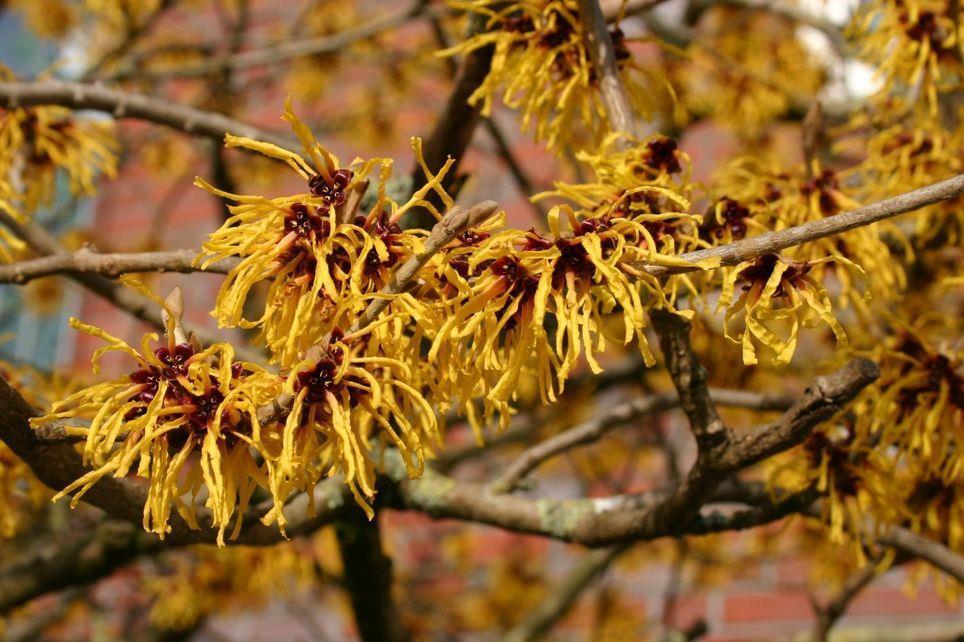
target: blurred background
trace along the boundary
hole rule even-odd
[[[94,67],[133,90],[223,112],[268,130],[284,131],[281,108],[289,93],[318,138],[341,158],[384,156],[397,158],[399,178],[410,173],[410,136],[428,136],[451,88],[451,63],[434,52],[461,33],[462,25],[434,2],[427,5],[438,18],[404,20],[393,28],[351,45],[344,53],[295,57],[273,66],[236,69],[212,79],[177,72],[226,52],[257,48],[260,44],[335,34],[402,9],[399,2],[260,1],[130,2],[132,15],[144,9],[151,18],[127,27],[141,30],[135,47],[109,59],[122,30],[96,22],[55,26],[60,11],[71,21],[71,2],[24,0],[0,3],[0,61],[24,80],[46,74],[65,79],[87,78]],[[267,550],[240,548],[178,552],[139,561],[90,586],[44,597],[26,606],[4,633],[12,640],[351,640],[351,615],[339,584],[340,567],[331,532]],[[701,621],[707,631],[701,640],[806,639],[812,620],[811,594],[820,570],[780,549],[778,534],[784,525],[750,534],[646,544],[631,551],[579,599],[571,613],[552,630],[551,640],[638,640],[665,629],[696,632]],[[120,165],[117,178],[101,182],[96,197],[75,197],[61,179],[55,200],[36,219],[71,249],[90,243],[103,252],[192,248],[222,223],[224,205],[192,184],[197,174],[230,191],[276,196],[299,187],[289,173],[262,159],[223,151],[219,144],[133,121],[119,121]],[[580,563],[581,550],[560,543],[394,512],[382,515],[386,546],[394,558],[400,604],[413,630],[425,640],[491,640],[515,624]],[[0,288],[0,358],[10,363],[89,377],[89,357],[100,341],[66,328],[71,315],[131,341],[138,340],[146,326],[65,279],[52,277]],[[552,180],[578,180],[580,168],[564,155],[554,156],[520,130],[515,114],[497,105],[489,125],[478,128],[460,169],[468,177],[459,200],[496,199],[517,227],[544,227],[544,217],[526,196],[552,187]],[[942,640],[964,635],[964,604],[947,605],[926,581],[909,595],[907,570],[897,567],[859,596],[839,628],[841,640]],[[549,467],[540,488],[543,496],[608,495],[621,488],[643,486],[662,475],[662,462],[626,458],[628,437],[614,437]],[[871,71],[861,64],[834,58],[832,44],[820,30],[802,25],[794,33],[828,77],[822,91],[827,102],[859,99],[874,89]],[[694,180],[707,180],[714,167],[746,147],[746,134],[710,116],[686,127],[680,146],[692,158]],[[209,313],[221,276],[194,274],[147,277],[148,285],[162,294],[176,284],[185,289],[188,319],[214,330]],[[788,160],[801,159],[798,122],[768,124],[766,145]],[[798,6],[842,27],[857,0],[810,0]],[[668,0],[651,13],[669,25],[681,21],[686,2]],[[460,464],[458,474],[467,479],[489,477],[492,465],[483,459]],[[645,36],[653,26],[635,15],[621,25],[628,37]],[[451,451],[471,448],[468,430],[453,430]],[[638,56],[660,56],[659,47],[645,42],[631,44]],[[108,361],[106,374],[121,368],[121,361]],[[513,163],[524,171],[523,181],[513,178]],[[64,519],[60,504],[49,519]],[[654,423],[679,421],[665,417],[645,420]]]

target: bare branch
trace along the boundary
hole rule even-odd
[[[679,402],[677,395],[670,393],[638,398],[619,405],[583,423],[579,424],[525,450],[491,486],[492,492],[497,493],[508,492],[512,490],[537,467],[546,461],[562,453],[584,444],[595,442],[611,429],[640,417],[660,412],[677,406]]]
[[[481,116],[481,106],[469,104],[468,100],[483,82],[490,71],[494,47],[490,45],[472,51],[462,58],[454,83],[447,100],[423,146],[423,153],[426,165],[431,169],[441,167],[449,157],[454,159],[445,187],[450,186],[455,177]],[[473,13],[468,17],[467,38],[485,29],[485,18],[480,14]],[[413,192],[422,187],[427,180],[417,163],[411,174]],[[420,211],[412,222],[414,227],[426,228],[433,223],[428,212]]]
[[[630,100],[621,80],[613,46],[604,15],[598,0],[578,0],[579,14],[584,26],[584,35],[599,81],[599,89],[612,131],[633,135],[636,129]]]
[[[155,252],[127,253],[100,253],[90,248],[84,248],[75,252],[50,255],[34,259],[30,259],[0,266],[0,283],[24,284],[34,279],[57,274],[98,274],[109,277],[115,277],[126,273],[149,272],[178,272],[182,273],[203,272],[226,274],[238,263],[236,259],[224,259],[202,269],[193,264],[199,252],[187,249]]]
[[[40,415],[0,376],[0,439],[22,460],[26,463],[41,482],[55,490],[61,490],[90,471],[69,443],[42,441],[29,425],[29,418]],[[296,536],[313,530],[340,517],[345,504],[345,486],[337,477],[318,482],[310,498],[304,493],[294,497],[286,506],[288,536]],[[85,502],[102,509],[111,517],[136,524],[141,524],[147,493],[146,485],[135,480],[104,477],[88,490],[83,498]],[[209,512],[203,508],[198,508],[198,522],[204,530],[194,530],[177,514],[172,514],[169,522],[171,529],[165,538],[165,544],[172,545],[216,542],[217,531],[208,527],[212,522]],[[262,524],[257,517],[267,511],[271,504],[270,499],[246,520],[237,542],[254,545],[266,545],[280,541],[284,538],[275,527]]]
[[[164,542],[147,534],[135,524],[121,521],[105,520],[92,528],[78,532],[49,534],[33,542],[26,554],[17,558],[0,569],[0,615],[41,595],[101,579],[141,555],[160,550]]]
[[[651,313],[653,324],[659,338],[667,369],[672,375],[682,407],[689,420],[691,428],[701,451],[714,446],[726,439],[726,429],[716,410],[707,385],[707,372],[695,357],[689,340],[690,323],[680,316],[664,310],[656,310]]]
[[[576,567],[548,597],[540,603],[532,613],[503,637],[503,642],[534,642],[544,637],[555,623],[564,617],[570,610],[580,595],[588,588],[624,553],[629,549],[629,545],[618,545],[607,549],[590,552],[581,559]]]
[[[160,329],[165,327],[161,312],[157,307],[156,303],[146,296],[117,282],[94,273],[84,273],[64,272],[68,277],[121,309],[126,311],[139,319]],[[41,227],[32,222],[19,222],[0,208],[0,222],[7,226],[33,250],[42,255],[62,256],[70,254],[60,245],[59,241]],[[220,336],[200,328],[189,328],[204,344],[213,344],[223,340]],[[260,359],[262,353],[245,346],[237,346],[236,353],[246,360],[253,361]]]
[[[417,0],[401,11],[377,17],[368,22],[344,30],[339,33],[292,41],[285,41],[263,48],[215,57],[195,64],[185,65],[160,72],[147,72],[136,69],[125,69],[113,76],[111,80],[125,79],[134,76],[153,79],[195,77],[204,76],[223,71],[275,65],[299,57],[334,53],[354,44],[403,25],[426,14],[437,15],[444,13],[444,7],[432,7],[422,0]]]
[[[583,423],[579,424],[525,450],[491,486],[492,493],[510,492],[534,470],[548,460],[571,449],[597,441],[612,429],[638,418],[676,408],[680,405],[679,395],[673,393],[662,393],[635,399],[616,406]],[[739,407],[758,410],[786,410],[794,402],[789,398],[748,391],[717,389],[710,389],[709,393],[713,401],[719,405]],[[531,419],[527,424],[531,426]]]
[[[811,638],[813,642],[827,642],[830,631],[836,623],[846,612],[852,601],[877,577],[882,573],[878,565],[879,560],[873,560],[847,578],[840,590],[832,599],[822,606],[813,599],[813,604],[817,618]]]
[[[746,467],[802,442],[818,424],[828,419],[838,412],[862,390],[878,378],[879,370],[875,363],[867,359],[858,358],[851,361],[842,368],[825,376],[819,377],[782,417],[773,424],[761,427],[750,433],[733,438],[727,450],[721,453],[718,464],[722,469],[733,470]]]
[[[964,557],[940,543],[929,539],[910,530],[899,526],[888,526],[874,536],[872,529],[868,529],[868,534],[882,544],[889,546],[909,556],[921,559],[926,561],[964,585]]]
[[[8,109],[41,105],[58,105],[77,110],[88,109],[110,113],[116,119],[126,118],[139,119],[167,126],[187,134],[211,137],[220,141],[226,133],[247,137],[275,144],[286,149],[297,150],[300,146],[294,138],[269,132],[246,124],[218,113],[205,111],[143,95],[84,83],[45,80],[34,82],[0,82],[0,106]]]

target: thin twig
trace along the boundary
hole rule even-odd
[[[852,574],[845,580],[840,590],[833,598],[823,605],[818,604],[815,598],[811,600],[815,611],[816,619],[811,637],[813,642],[827,642],[830,631],[837,622],[846,612],[853,600],[877,577],[882,573],[878,565],[879,560],[872,560]]]
[[[680,398],[675,392],[668,392],[635,399],[618,405],[583,423],[579,424],[525,450],[491,486],[493,493],[509,492],[534,470],[548,460],[573,448],[598,441],[611,429],[642,417],[672,409],[680,406]],[[715,404],[767,411],[788,409],[794,401],[786,397],[740,390],[710,389],[710,394]]]
[[[638,265],[654,276],[661,276],[704,269],[696,263],[718,259],[720,266],[730,266],[799,245],[868,225],[902,214],[964,195],[964,173],[954,177],[844,213],[799,225],[777,232],[769,232],[721,246],[681,254],[678,258],[694,264],[693,266],[671,267]]]
[[[775,252],[913,211],[942,201],[960,197],[964,192],[964,174],[955,177],[835,216],[789,228],[780,232],[768,233],[708,249],[682,254],[679,258],[695,264],[691,267],[637,266],[655,276],[707,269],[695,263],[719,257],[721,266],[729,266]],[[60,252],[52,256],[28,260],[0,267],[0,283],[18,283],[55,273],[86,272],[115,276],[127,272],[152,271],[173,271],[182,272],[201,271],[189,265],[189,250],[158,252],[101,254],[82,250],[72,254]],[[232,259],[225,259],[203,270],[207,272],[222,273],[230,270]],[[0,222],[13,219],[0,217]]]
[[[418,0],[402,11],[376,17],[370,21],[334,34],[278,43],[264,48],[216,57],[196,63],[156,72],[146,72],[135,69],[126,69],[111,78],[117,80],[134,76],[152,79],[198,77],[220,72],[226,69],[236,70],[274,65],[304,56],[313,56],[334,53],[358,42],[369,39],[381,33],[404,25],[425,14],[440,15],[446,11],[442,6],[432,7],[422,0]]]
[[[160,329],[165,327],[161,312],[155,302],[141,293],[99,274],[68,271],[64,273],[71,279],[123,310],[143,321]],[[58,256],[70,255],[57,239],[40,226],[30,221],[21,222],[16,220],[5,211],[0,208],[0,222],[7,226],[33,250],[39,254]],[[202,328],[188,328],[204,343],[208,345],[220,342],[223,338]],[[244,359],[251,361],[257,361],[262,357],[261,352],[246,346],[237,346],[236,353]]]
[[[585,555],[567,578],[524,620],[503,637],[503,642],[534,642],[544,637],[555,623],[567,614],[580,595],[589,587],[623,554],[629,549],[629,545],[621,544],[610,548],[591,552]]]

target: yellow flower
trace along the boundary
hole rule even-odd
[[[106,340],[107,345],[95,351],[93,362],[96,373],[100,356],[109,351],[124,352],[133,358],[139,367],[125,377],[89,386],[53,404],[50,413],[31,422],[35,427],[66,419],[89,419],[89,423],[67,427],[68,433],[83,437],[83,460],[93,469],[57,494],[55,500],[75,491],[72,506],[103,476],[122,478],[132,473],[149,480],[148,498],[144,508],[144,528],[163,537],[170,529],[167,522],[174,509],[193,527],[197,528],[195,503],[204,486],[208,490],[204,503],[211,512],[220,544],[233,516],[237,513],[236,529],[262,474],[261,465],[253,452],[263,446],[256,415],[257,408],[277,395],[277,378],[254,364],[234,361],[232,346],[218,343],[204,350],[194,342],[176,343],[172,332],[164,346],[151,348],[157,334],[144,335],[140,352],[105,332],[71,318],[71,326]]]
[[[75,24],[77,20],[77,9],[72,3],[61,0],[15,0],[11,4],[13,9],[18,9],[23,12],[27,26],[42,38],[57,39],[64,38]]]
[[[39,206],[49,205],[54,197],[56,169],[63,169],[69,178],[71,191],[77,195],[91,195],[95,193],[95,183],[98,173],[113,177],[116,173],[116,143],[113,137],[113,127],[109,122],[78,119],[69,109],[51,106],[47,107],[30,107],[0,110],[0,175],[7,177],[15,199],[25,213],[31,213]],[[10,77],[0,69],[0,78]]]
[[[668,175],[680,171],[678,152],[671,140],[657,137],[626,152],[602,153],[588,157],[596,170],[598,182],[575,185],[558,184],[551,194],[573,200],[581,209],[559,204],[550,211],[548,234],[533,230],[471,231],[460,236],[461,245],[445,249],[437,263],[440,277],[448,282],[444,297],[422,315],[433,343],[428,355],[476,429],[482,424],[471,401],[481,397],[485,419],[498,414],[503,427],[508,420],[521,376],[533,376],[544,404],[555,401],[582,356],[595,373],[603,371],[595,357],[613,340],[625,345],[635,339],[647,364],[654,361],[644,334],[650,307],[673,309],[674,286],[666,288],[640,265],[676,266],[681,262],[676,255],[696,246],[699,217],[684,213],[690,203],[670,185]],[[621,320],[622,336],[611,336],[606,327],[613,316]]]
[[[275,509],[264,518],[266,522],[276,521],[283,529],[285,522],[281,509],[287,495],[304,477],[304,470],[314,471],[312,482],[322,475],[342,474],[359,505],[371,515],[370,505],[375,495],[374,475],[376,459],[381,453],[372,441],[385,441],[399,450],[410,477],[418,477],[423,469],[426,448],[441,443],[433,409],[420,393],[416,375],[408,365],[399,360],[365,353],[366,339],[344,340],[335,332],[324,356],[316,363],[303,362],[294,366],[285,383],[285,390],[294,395],[294,402],[281,431],[280,441],[265,452],[270,490],[275,499]]]
[[[964,169],[964,129],[949,130],[935,121],[922,122],[919,118],[911,124],[904,118],[898,118],[894,125],[886,121],[893,121],[895,115],[885,110],[883,123],[867,122],[866,118],[855,118],[850,127],[857,129],[871,125],[875,129],[866,140],[866,158],[855,170],[861,176],[861,191],[866,201],[877,201],[919,188],[961,173]],[[925,248],[939,238],[948,245],[959,244],[964,237],[964,210],[962,198],[955,198],[926,207],[914,213],[913,243],[917,248]]]
[[[484,29],[463,42],[439,53],[443,55],[466,54],[485,47],[494,46],[491,68],[485,79],[469,99],[471,105],[481,104],[483,115],[490,115],[494,95],[501,93],[501,99],[509,107],[520,110],[523,131],[534,127],[535,138],[560,153],[567,145],[577,149],[597,146],[610,130],[598,91],[598,81],[584,41],[584,26],[578,17],[578,3],[574,0],[522,0],[507,3],[494,0],[448,0],[451,7],[484,16]],[[634,60],[621,30],[617,28],[610,32],[615,44],[617,63],[636,114],[648,119],[672,89],[666,81],[645,69]]]
[[[796,22],[770,11],[716,6],[707,11],[699,23],[697,35],[686,49],[687,60],[673,68],[672,74],[680,79],[682,100],[691,112],[717,120],[741,135],[751,139],[760,137],[768,125],[786,113],[790,107],[816,94],[824,83],[825,70],[819,66],[798,37]]]
[[[961,57],[961,44],[964,37],[964,23],[952,13],[961,9],[953,0],[875,0],[861,5],[849,29],[849,34],[857,40],[861,56],[875,67],[883,83],[881,94],[910,95],[927,105],[931,117],[937,117],[939,93],[960,90],[964,84],[964,64]]]
[[[112,137],[112,128],[108,123],[76,120],[69,110],[57,107],[30,107],[7,110],[0,116],[0,157],[5,167],[14,174],[13,180],[22,184],[22,197],[29,212],[38,206],[49,204],[53,194],[53,170],[59,167],[67,171],[72,191],[79,195],[94,194],[94,180],[98,171],[110,177],[116,173],[115,144]]]
[[[724,279],[718,307],[726,308],[724,320],[724,333],[726,337],[742,345],[743,360],[746,365],[757,364],[756,344],[760,343],[773,350],[775,362],[788,364],[795,351],[800,327],[811,327],[823,322],[832,330],[839,345],[846,345],[846,334],[832,313],[831,301],[825,289],[809,274],[814,267],[831,262],[850,263],[842,257],[831,257],[802,263],[782,258],[774,254],[768,254],[758,259],[743,262],[732,268],[723,268]],[[740,311],[744,313],[745,328],[734,336],[730,328],[732,321]],[[742,283],[742,292],[734,302],[736,283]]]
[[[397,223],[411,209],[421,207],[442,216],[426,198],[431,191],[437,193],[447,208],[453,203],[440,185],[451,164],[450,160],[434,176],[422,162],[420,141],[413,139],[413,149],[430,180],[401,206],[389,197],[385,186],[391,175],[391,159],[357,160],[347,169],[315,140],[306,126],[292,113],[288,102],[284,114],[304,146],[306,159],[274,145],[228,135],[225,142],[228,147],[243,147],[285,162],[307,182],[307,193],[275,198],[235,195],[218,190],[200,179],[195,182],[207,191],[240,203],[231,207],[232,216],[203,245],[204,256],[198,261],[203,266],[234,255],[242,259],[222,284],[213,314],[221,327],[260,327],[260,339],[270,348],[274,360],[288,367],[336,327],[347,328],[386,284],[393,270],[420,249],[425,232],[402,230]],[[256,283],[270,280],[263,316],[254,321],[242,318],[244,304]],[[375,203],[365,215],[357,212],[359,200],[378,169]]]
[[[732,216],[733,220],[714,232],[712,218],[704,232],[704,242],[711,246],[727,240],[726,226],[732,227],[729,237],[751,236],[755,233],[780,230],[829,217],[860,207],[848,186],[848,179],[856,170],[839,171],[822,168],[816,161],[808,172],[803,165],[784,170],[755,158],[739,158],[714,177],[712,193],[723,195],[718,216]],[[892,222],[884,221],[784,250],[786,259],[810,265],[810,276],[815,282],[824,283],[828,275],[827,268],[833,267],[832,276],[839,286],[835,288],[835,299],[843,307],[853,306],[865,319],[870,316],[867,302],[869,294],[882,305],[888,305],[900,295],[907,284],[901,261],[896,259],[887,241],[901,245],[905,256],[914,256],[901,229]],[[829,256],[838,257],[829,266],[823,258]],[[730,209],[725,199],[733,199],[737,204]],[[748,216],[741,208],[748,208]]]
[[[877,435],[888,444],[892,444],[908,457],[919,461],[925,473],[950,483],[964,475],[964,456],[961,452],[961,444],[964,440],[964,378],[961,374],[962,351],[950,347],[939,349],[930,343],[921,328],[900,324],[894,333],[866,353],[880,365],[881,376],[865,393],[866,401],[858,425],[865,433]]]

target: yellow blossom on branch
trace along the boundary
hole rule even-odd
[[[846,333],[833,315],[830,298],[823,286],[809,274],[813,268],[831,261],[847,264],[847,260],[841,257],[824,258],[803,263],[785,259],[773,254],[768,254],[758,259],[743,262],[732,268],[723,268],[724,279],[718,306],[726,309],[724,320],[725,337],[741,344],[744,364],[757,364],[756,344],[759,343],[773,350],[775,362],[788,364],[796,349],[799,331],[803,327],[812,327],[822,322],[830,328],[839,344],[846,344]],[[739,313],[743,314],[744,329],[734,335],[731,329],[731,322]],[[743,290],[734,301],[738,283]]]
[[[132,473],[149,481],[148,497],[144,509],[144,529],[162,536],[170,530],[168,522],[173,509],[196,529],[196,505],[204,486],[207,490],[205,500],[221,543],[232,518],[237,514],[236,529],[263,472],[255,453],[264,443],[255,413],[258,407],[273,398],[277,391],[277,378],[252,363],[234,361],[234,349],[226,343],[203,348],[192,341],[177,343],[172,332],[162,347],[151,347],[158,335],[145,334],[139,351],[101,330],[72,319],[70,325],[107,341],[107,345],[95,351],[93,362],[96,373],[99,358],[108,351],[124,352],[136,361],[138,368],[122,378],[89,386],[55,403],[48,414],[31,422],[38,427],[55,421],[84,420],[66,430],[83,438],[83,457],[92,470],[62,490],[55,499],[74,492],[73,505],[103,476],[122,478]]]
[[[357,160],[346,168],[316,141],[309,130],[292,112],[288,103],[284,114],[304,146],[305,158],[271,144],[227,135],[226,146],[245,148],[285,162],[307,183],[308,192],[277,198],[228,194],[198,179],[197,184],[208,191],[239,203],[231,208],[232,216],[203,245],[202,267],[233,255],[242,259],[223,282],[213,313],[220,326],[260,327],[260,337],[281,365],[290,365],[334,328],[347,328],[388,281],[392,271],[420,249],[424,232],[401,230],[399,220],[415,207],[424,207],[438,217],[442,216],[427,198],[433,191],[447,208],[453,203],[440,185],[451,164],[450,160],[434,175],[425,167],[429,181],[401,206],[389,197],[386,189],[393,162],[389,159]],[[270,282],[263,315],[254,321],[242,318],[243,307],[253,286],[265,280]],[[371,178],[377,179],[375,203],[367,213],[358,212],[359,202]],[[414,154],[423,166],[420,141],[413,139]]]
[[[578,13],[578,3],[574,0],[523,0],[508,3],[495,0],[449,0],[450,7],[481,15],[484,27],[463,42],[444,51],[440,55],[466,54],[490,46],[494,47],[490,72],[469,99],[470,104],[481,105],[483,114],[491,114],[493,98],[498,94],[507,106],[520,111],[523,130],[534,129],[535,138],[554,150],[561,151],[568,146],[578,149],[596,147],[611,130],[598,91],[598,83],[584,38],[585,27]],[[640,117],[649,118],[672,94],[672,88],[662,77],[636,62],[619,27],[609,32],[615,44],[617,63],[635,111]]]
[[[117,146],[111,123],[77,118],[72,111],[61,107],[49,106],[0,109],[0,173],[9,183],[20,209],[26,213],[32,213],[37,207],[49,205],[54,197],[56,173],[58,169],[66,172],[72,192],[77,195],[91,195],[95,193],[95,182],[99,173],[112,178],[116,173],[117,164],[116,155]],[[0,79],[6,79],[11,75],[0,69]]]
[[[955,0],[875,0],[861,5],[849,29],[849,34],[857,40],[861,56],[875,67],[883,85],[881,93],[885,95],[895,94],[915,96],[926,107],[931,117],[937,116],[939,93],[958,91],[964,86],[964,59],[961,55],[961,44],[964,39],[964,24],[959,15],[961,8]]]

